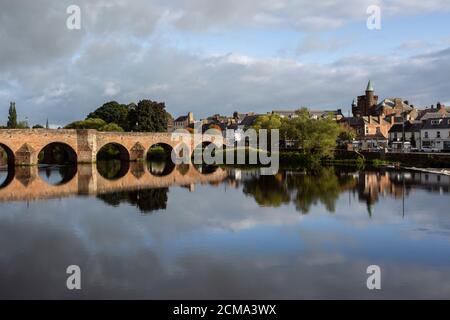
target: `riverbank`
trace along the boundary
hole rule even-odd
[[[446,153],[426,153],[414,152],[410,153],[390,152],[369,152],[365,151],[360,153],[365,159],[365,161],[382,161],[388,163],[396,163],[400,166],[406,167],[429,168],[433,168],[446,169],[450,168],[450,154]]]

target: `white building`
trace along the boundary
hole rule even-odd
[[[433,119],[427,119],[424,124],[421,130],[421,149],[424,151],[443,151],[450,152],[450,118],[435,118]]]

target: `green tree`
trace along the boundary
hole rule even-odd
[[[42,125],[38,124],[35,125],[31,128],[36,129],[40,129],[44,128]]]
[[[347,124],[344,124],[340,126],[340,132],[338,138],[343,142],[349,142],[353,141],[356,137],[357,135],[355,129],[351,127]]]
[[[85,120],[76,121],[71,123],[64,127],[67,129],[94,129],[99,130],[103,127],[107,125],[107,124],[104,120],[100,119],[97,119],[89,118]]]
[[[111,101],[104,104],[93,112],[88,115],[87,119],[91,118],[94,119],[101,119],[108,123],[113,123],[117,124],[124,130],[128,130],[128,112],[129,110],[127,105],[121,104],[115,101]]]
[[[273,114],[269,115],[266,115],[260,116],[257,118],[252,126],[252,128],[258,132],[259,135],[259,130],[264,129],[268,130],[267,141],[267,146],[271,146],[271,137],[270,130],[280,130],[283,122],[282,118],[280,116]]]
[[[119,124],[113,123],[109,123],[100,128],[99,131],[114,132],[122,132],[125,130],[118,125]]]
[[[128,123],[129,129],[133,131],[146,132],[163,132],[167,131],[168,114],[165,109],[165,103],[156,102],[149,100],[141,100],[137,105],[131,106],[128,115]]]
[[[305,153],[316,155],[320,157],[332,156],[333,152],[336,147],[336,142],[341,130],[339,125],[330,116],[325,118],[315,119],[311,119],[309,112],[305,107],[297,111],[297,115],[295,118],[283,120],[280,131],[280,136],[283,138],[293,140],[297,142],[297,146]]]
[[[49,129],[49,122],[48,117],[46,120],[46,124],[45,128],[48,129]]]
[[[252,127],[252,128],[256,130],[265,129],[269,130],[276,129],[280,129],[282,124],[282,118],[279,116],[275,114],[270,114],[272,115],[267,115],[259,116],[255,121]]]
[[[28,129],[29,127],[29,125],[27,121],[21,121],[17,123],[16,128],[19,129]]]
[[[98,118],[87,118],[89,119],[72,122],[66,126],[65,125],[65,129],[94,129],[100,131],[109,131],[122,132],[125,130],[115,123],[107,123],[103,120]]]
[[[313,152],[321,157],[333,157],[337,142],[338,137],[341,131],[340,126],[329,116],[327,117],[316,120],[312,120],[312,130],[310,143],[311,147],[310,151]]]
[[[18,125],[17,120],[17,113],[15,105],[15,101],[10,103],[9,112],[7,126],[7,128],[11,128],[12,129],[17,128]]]

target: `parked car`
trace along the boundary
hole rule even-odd
[[[431,153],[436,152],[440,152],[440,149],[433,147],[424,147],[420,150],[423,152],[427,152]]]

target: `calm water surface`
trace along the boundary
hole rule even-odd
[[[312,171],[280,171],[276,176],[260,176],[258,169],[246,170],[205,167],[172,167],[159,163],[122,165],[118,163],[105,163],[97,166],[21,168],[9,173],[0,171],[0,298],[78,298],[223,299],[380,298],[450,298],[450,177],[431,174],[385,170],[363,171],[328,168]],[[366,268],[374,263],[382,269],[382,290],[370,292],[366,286]],[[66,290],[66,267],[75,264],[82,269],[82,291]]]

